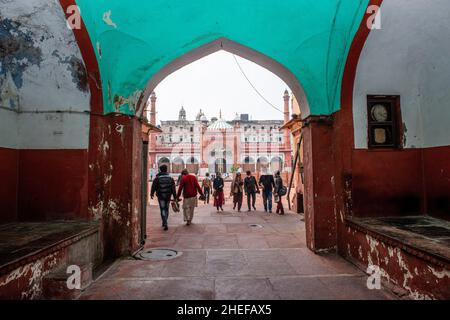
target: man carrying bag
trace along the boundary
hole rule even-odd
[[[167,172],[169,168],[165,165],[160,166],[160,172],[153,181],[151,189],[151,199],[153,199],[156,192],[161,213],[162,225],[165,231],[169,230],[168,229],[168,225],[169,207],[172,196],[175,202],[176,198],[176,189],[174,180],[170,176]]]

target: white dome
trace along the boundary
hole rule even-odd
[[[222,119],[218,119],[218,120],[211,124],[208,128],[208,130],[227,130],[235,128],[226,122],[226,121]]]

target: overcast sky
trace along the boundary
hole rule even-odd
[[[176,120],[181,106],[185,106],[188,120],[193,120],[201,108],[208,118],[219,116],[219,110],[222,109],[223,119],[232,120],[237,113],[248,113],[255,120],[283,119],[283,114],[275,110],[260,97],[250,85],[241,72],[232,55],[224,51],[220,51],[195,62],[175,72],[162,81],[155,90],[157,97],[157,121],[164,120]],[[288,87],[282,80],[269,71],[243,58],[236,57],[247,76],[262,95],[275,106],[283,111],[283,93]]]

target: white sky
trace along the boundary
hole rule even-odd
[[[268,104],[255,92],[237,66],[232,54],[224,51],[219,51],[188,65],[169,76],[161,82],[155,90],[157,97],[157,124],[161,120],[176,120],[182,105],[186,110],[188,120],[194,120],[201,108],[208,118],[219,116],[219,111],[221,108],[223,117],[227,120],[232,120],[236,114],[249,113],[252,120],[262,120],[283,119],[283,114],[275,110]],[[279,109],[283,110],[283,93],[288,87],[282,80],[272,73],[256,64],[240,57],[236,57],[248,78],[263,96]]]

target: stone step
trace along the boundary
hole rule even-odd
[[[44,277],[42,285],[43,291],[43,298],[49,300],[73,300],[78,299],[84,289],[85,290],[93,281],[93,263],[88,263],[80,266],[72,265],[68,265],[54,270]],[[79,288],[75,288],[77,282],[76,278],[79,274]]]

